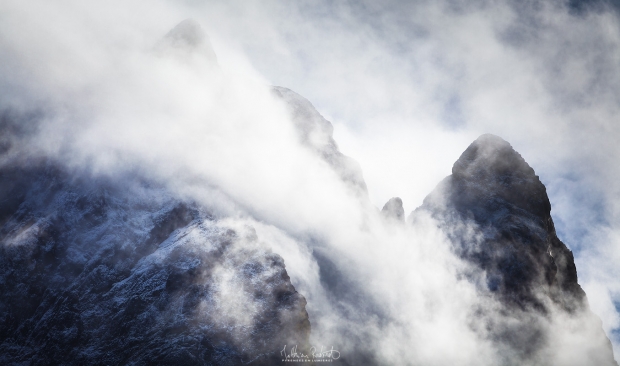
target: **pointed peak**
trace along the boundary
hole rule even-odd
[[[509,143],[502,138],[496,135],[488,133],[479,136],[474,142],[475,143],[492,144],[498,144],[509,145]]]
[[[477,138],[463,153],[454,165],[452,171],[454,176],[464,178],[474,176],[479,177],[512,175],[531,176],[535,175],[534,171],[507,141],[498,136],[490,134],[484,134]]]
[[[381,211],[384,217],[397,220],[398,221],[404,222],[404,212],[402,199],[398,197],[393,197],[384,205]]]
[[[452,175],[442,182],[438,186],[423,202],[427,207],[449,205],[462,209],[464,213],[472,207],[478,207],[485,202],[502,202],[527,211],[545,221],[550,216],[550,205],[545,187],[532,169],[519,153],[515,151],[509,143],[497,136],[491,135],[482,135],[471,144],[462,154],[452,168]]]
[[[169,39],[174,46],[181,47],[197,47],[203,44],[207,40],[208,42],[208,37],[198,22],[190,18],[182,21],[166,34],[164,38]]]
[[[216,63],[217,59],[211,45],[210,40],[207,34],[196,20],[190,18],[184,20],[178,24],[164,36],[162,40],[155,47],[158,52],[165,54],[187,55],[196,53],[205,57],[211,62]]]

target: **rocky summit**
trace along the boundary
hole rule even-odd
[[[393,197],[384,205],[381,211],[384,216],[389,219],[395,220],[399,222],[404,222],[405,217],[402,199],[398,197]]]
[[[582,319],[581,328],[570,331],[592,333],[593,345],[580,345],[584,364],[615,365],[611,344],[604,333],[599,319],[590,311],[585,294],[578,282],[577,272],[572,252],[557,236],[551,214],[551,206],[545,187],[533,170],[509,143],[497,136],[486,134],[481,136],[467,148],[453,166],[451,175],[444,179],[409,219],[415,221],[417,215],[428,213],[435,218],[453,244],[453,251],[472,265],[468,277],[471,281],[481,280],[480,291],[499,301],[502,306],[494,318],[480,313],[480,322],[485,323],[491,339],[507,349],[514,359],[531,361],[535,364],[557,364],[557,360],[540,361],[540,355],[559,329],[547,328],[547,322],[552,316]]]

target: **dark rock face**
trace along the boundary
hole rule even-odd
[[[548,336],[538,320],[529,316],[533,314],[545,317],[555,308],[568,315],[577,317],[584,316],[594,322],[600,322],[589,310],[586,295],[578,283],[576,269],[572,252],[558,239],[550,213],[551,207],[545,188],[534,171],[506,141],[494,135],[483,135],[471,144],[453,166],[452,175],[444,179],[411,216],[414,221],[416,214],[426,211],[437,219],[454,244],[454,251],[484,274],[486,290],[503,305],[504,311],[519,315],[520,322],[510,327],[490,327],[491,332],[497,341],[505,344],[523,358],[532,357],[543,346]],[[601,342],[594,364],[604,364],[615,365],[610,343],[601,328],[597,335]]]
[[[481,229],[484,236],[482,244],[471,246],[469,240],[457,240],[460,245],[458,249],[460,255],[474,262],[488,273],[489,289],[496,292],[513,305],[524,307],[542,305],[533,293],[549,286],[567,289],[560,294],[566,296],[566,306],[572,310],[582,305],[584,294],[577,282],[576,270],[570,252],[556,236],[550,213],[551,208],[545,188],[534,171],[508,143],[494,135],[483,135],[468,147],[455,164],[452,170],[453,174],[447,178],[426,198],[422,208],[431,210],[448,223],[452,218],[471,222]],[[563,264],[559,268],[557,262]]]
[[[389,219],[395,220],[399,222],[404,222],[405,218],[404,217],[404,211],[402,199],[398,197],[393,197],[384,205],[381,211],[384,216]]]
[[[29,167],[4,165],[0,170],[0,310],[0,364],[66,364],[201,364],[236,365],[244,363],[271,364],[279,359],[279,350],[286,344],[307,344],[310,326],[303,296],[295,291],[286,272],[282,258],[262,246],[252,228],[234,228],[221,223],[196,205],[176,199],[165,190],[134,178],[98,179],[71,174],[48,162],[40,162]]]

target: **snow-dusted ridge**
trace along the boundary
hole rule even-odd
[[[280,344],[307,343],[310,327],[303,297],[291,285],[281,257],[262,245],[251,228],[236,228],[219,222],[193,204],[176,199],[163,189],[92,178],[76,178],[51,163],[15,169],[10,172],[5,167],[0,173],[4,203],[8,197],[19,199],[11,211],[4,204],[0,263],[2,334],[0,358],[3,364],[22,362],[41,364],[56,360],[66,364],[135,364],[156,363],[201,364],[212,362],[220,364],[238,364],[255,358],[255,364],[268,363]]]

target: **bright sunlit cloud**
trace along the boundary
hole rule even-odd
[[[534,5],[508,2],[398,2],[335,4],[328,2],[195,2],[137,1],[105,3],[65,1],[59,3],[6,1],[0,7],[0,107],[18,110],[38,109],[45,114],[31,153],[52,156],[72,166],[103,175],[136,170],[162,182],[179,194],[215,208],[218,214],[232,218],[231,226],[248,224],[285,259],[294,286],[306,296],[317,339],[343,342],[341,334],[358,334],[371,351],[392,362],[448,363],[465,359],[473,362],[484,354],[492,365],[498,356],[483,335],[468,329],[471,308],[496,306],[475,296],[475,286],[456,279],[455,270],[464,265],[449,252],[447,239],[429,222],[418,228],[386,228],[374,210],[394,196],[402,197],[407,216],[450,170],[464,149],[481,133],[494,133],[506,139],[531,165],[547,187],[559,236],[574,251],[580,280],[618,355],[620,349],[618,304],[620,300],[617,264],[620,257],[620,184],[620,125],[617,120],[620,110],[620,21],[614,9],[599,8],[580,12],[557,0]],[[360,163],[372,205],[360,201],[332,168],[298,141],[286,107],[270,91],[270,85],[286,86],[307,98],[333,124],[339,149]],[[357,285],[364,284],[369,317],[385,312],[392,321],[383,325],[378,317],[358,321],[334,304],[318,273],[314,249],[333,259]],[[158,43],[181,19],[193,18],[206,32],[218,60],[202,53],[172,54],[157,49]],[[432,347],[442,340],[450,351],[442,353]],[[411,351],[394,339],[409,339]],[[419,271],[408,273],[413,263]]]

